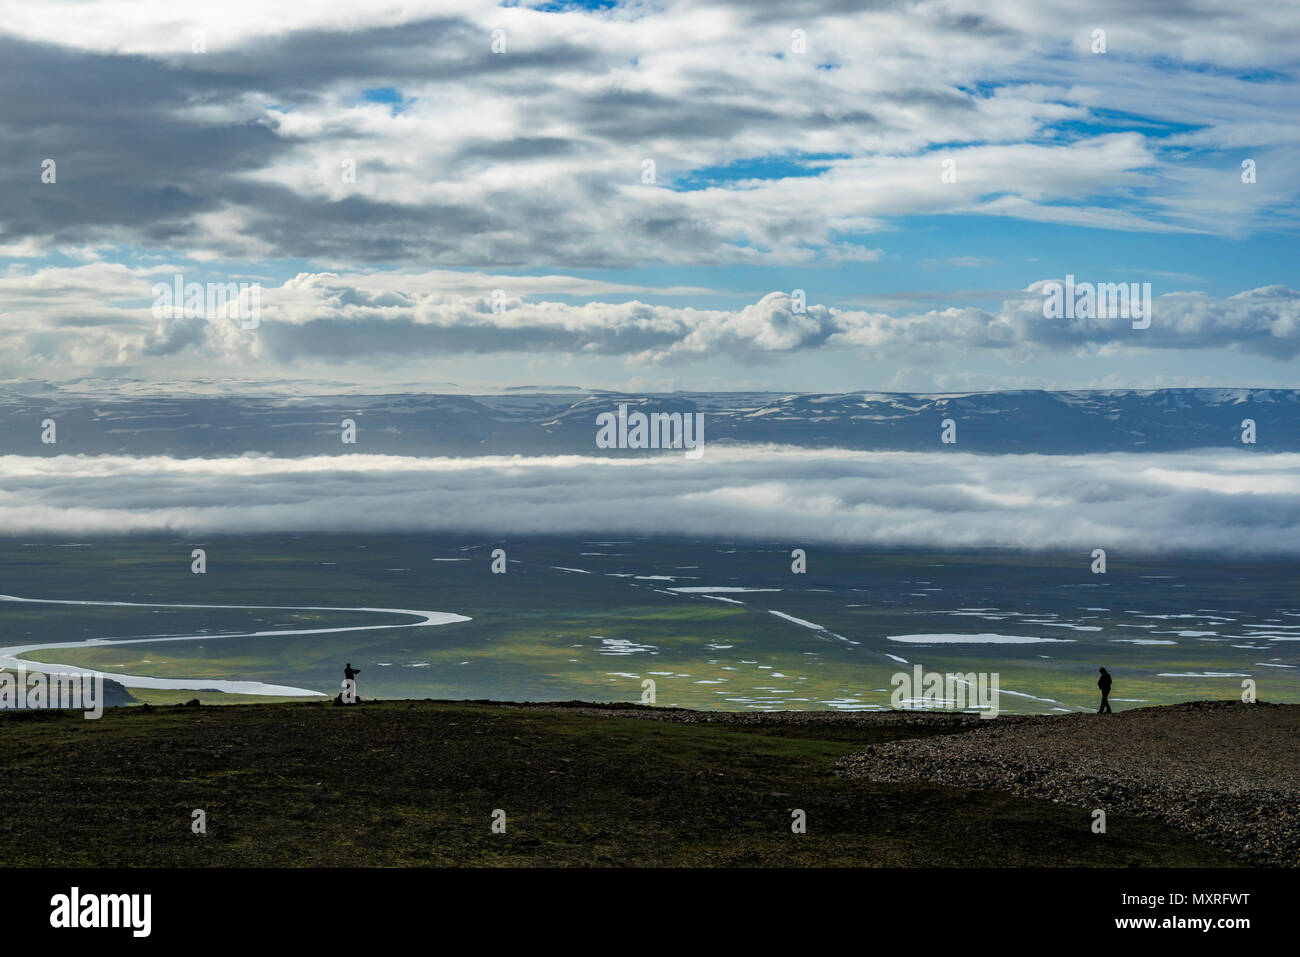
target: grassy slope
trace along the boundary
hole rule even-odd
[[[0,713],[0,755],[8,772],[0,782],[0,865],[395,865],[1180,866],[1233,864],[1225,855],[1155,823],[1111,815],[1106,836],[1091,834],[1087,811],[1014,796],[925,785],[873,784],[837,778],[830,768],[835,759],[865,744],[927,729],[787,725],[760,730],[711,724],[686,724],[485,704],[392,701],[342,708],[310,703],[245,705],[220,708],[119,708],[94,721],[56,713]],[[507,811],[508,833],[491,834],[490,813],[498,807]],[[790,833],[791,808],[807,811],[808,833]],[[190,833],[193,808],[207,810],[208,834]]]

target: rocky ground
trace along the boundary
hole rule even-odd
[[[1300,866],[1300,706],[1223,702],[1200,702],[1132,710],[1109,715],[1082,714],[997,718],[959,732],[874,744],[839,760],[836,767],[847,777],[879,782],[931,782],[970,789],[1003,791],[1078,807],[1130,814],[1161,820],[1257,865]]]

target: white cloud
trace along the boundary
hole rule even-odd
[[[1216,450],[1168,454],[1000,455],[706,447],[703,459],[694,462],[676,454],[652,459],[577,456],[440,459],[363,455],[285,459],[261,456],[215,459],[107,456],[0,457],[0,521],[11,533],[80,535],[168,530],[201,533],[295,530],[386,531],[469,530],[506,534],[566,532],[736,537],[807,543],[1079,550],[1082,575],[1092,548],[1107,548],[1111,565],[1136,552],[1209,552],[1217,555],[1300,554],[1300,454],[1254,454]]]
[[[612,357],[637,366],[726,357],[742,362],[825,349],[924,363],[935,350],[985,351],[1021,361],[1035,356],[1131,354],[1161,350],[1234,350],[1284,361],[1300,354],[1300,292],[1281,286],[1263,287],[1220,299],[1201,292],[1162,292],[1155,286],[1151,327],[1135,331],[1129,318],[1056,319],[1043,317],[1042,280],[990,310],[967,306],[907,311],[844,309],[811,301],[799,313],[790,292],[773,292],[737,309],[706,309],[639,301],[552,301],[548,297],[710,294],[710,290],[676,287],[658,289],[557,275],[525,277],[447,271],[303,273],[278,285],[261,286],[261,326],[245,331],[238,320],[220,317],[155,318],[151,298],[154,282],[171,285],[178,271],[187,282],[230,280],[228,275],[201,269],[147,268],[95,262],[75,267],[11,271],[0,279],[0,366],[33,375],[42,367],[129,368],[157,373],[197,357],[234,371],[252,363],[267,371],[315,360],[381,369],[395,357],[515,354]]]
[[[23,46],[16,70],[42,76],[2,134],[25,139],[38,116],[59,116],[40,141],[69,171],[46,192],[61,199],[35,218],[25,191],[0,210],[8,255],[37,255],[47,247],[112,240],[152,246],[159,238],[197,258],[299,257],[327,265],[406,262],[479,267],[845,262],[874,259],[882,242],[859,239],[906,215],[979,213],[1124,230],[1244,233],[1294,221],[1300,126],[1294,116],[1297,19],[1282,6],[1186,0],[1144,9],[1120,0],[1018,0],[989,7],[960,1],[897,4],[672,2],[595,12],[545,12],[480,0],[426,0],[397,6],[313,1],[267,6],[244,0],[173,5],[79,0],[63,4],[0,3],[0,38]],[[678,190],[695,173],[773,159],[804,160],[815,176],[720,178],[707,189]],[[1248,190],[1236,180],[1236,163],[1187,151],[1246,150],[1261,162],[1261,178]],[[109,141],[93,117],[67,114],[92,88],[115,125]],[[1088,52],[1091,31],[1102,23],[1109,34],[1105,56]],[[361,96],[377,87],[398,90],[400,109]],[[807,32],[808,52],[790,50],[791,23]],[[957,183],[940,182],[941,158],[957,160]],[[491,30],[507,30],[507,53],[491,53]],[[657,163],[657,183],[640,181],[646,159]],[[344,159],[356,163],[355,184],[339,175]],[[204,31],[206,53],[190,52],[196,30]]]

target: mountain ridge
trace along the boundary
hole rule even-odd
[[[626,406],[628,412],[704,413],[706,444],[757,444],[892,451],[1033,452],[1055,454],[1237,447],[1247,451],[1300,451],[1300,390],[1227,388],[919,393],[866,391],[845,393],[725,392],[634,393],[592,390],[560,393],[511,392],[492,394],[429,393],[277,395],[84,395],[72,392],[19,393],[0,385],[0,455],[107,454],[210,456],[258,452],[288,456],[354,452],[430,456],[588,454],[638,454],[627,450],[596,450],[596,415]],[[58,423],[58,443],[41,444],[41,422],[50,417]],[[343,419],[355,420],[359,440],[350,446],[339,439]],[[940,443],[942,424],[950,418],[956,425],[956,444]],[[1245,419],[1256,422],[1256,443],[1241,442]]]

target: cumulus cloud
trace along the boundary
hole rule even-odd
[[[1094,547],[1106,548],[1113,563],[1124,554],[1205,552],[1232,556],[1300,554],[1300,455],[1210,451],[1190,453],[1053,456],[706,447],[703,459],[693,461],[676,454],[646,459],[591,456],[443,458],[352,455],[287,459],[259,456],[213,459],[107,456],[0,457],[0,522],[13,533],[84,535],[168,530],[195,534],[301,530],[380,532],[455,530],[503,535],[562,532],[723,537],[831,544],[930,547],[999,547],[1080,550],[1082,563]]]
[[[724,356],[749,364],[770,356],[834,349],[881,357],[913,358],[937,351],[986,351],[1021,359],[1052,354],[1081,355],[1143,350],[1233,349],[1282,361],[1300,355],[1300,291],[1270,285],[1221,298],[1198,292],[1153,294],[1151,327],[1135,330],[1129,318],[1045,318],[1043,280],[989,310],[968,306],[912,311],[899,302],[894,311],[852,309],[796,300],[790,292],[773,292],[735,309],[707,309],[639,301],[554,301],[544,297],[636,293],[645,288],[562,276],[523,277],[445,272],[306,273],[260,290],[260,326],[246,331],[240,319],[155,310],[145,298],[158,280],[171,288],[174,272],[97,262],[75,267],[11,273],[0,279],[0,339],[9,362],[79,363],[96,366],[156,364],[171,357],[201,357],[234,368],[253,360],[283,366],[314,359],[353,365],[379,364],[394,356],[541,354],[617,357],[633,364],[663,364]],[[205,273],[187,270],[185,281],[206,279]],[[679,295],[708,291],[678,287]]]

